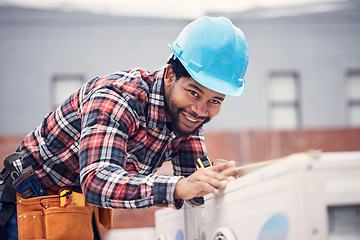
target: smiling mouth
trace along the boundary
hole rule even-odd
[[[184,113],[185,118],[191,122],[195,123],[200,122],[196,119],[192,118],[185,114]]]
[[[186,113],[183,113],[185,120],[184,125],[189,128],[193,129],[199,127],[197,126],[201,125],[204,120],[195,118]]]

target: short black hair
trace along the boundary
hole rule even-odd
[[[173,71],[176,77],[176,81],[177,80],[182,77],[191,77],[187,70],[185,68],[182,64],[178,58],[175,58],[174,60],[174,55],[172,55],[168,61],[167,63],[170,64]]]

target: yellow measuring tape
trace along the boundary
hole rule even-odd
[[[241,170],[251,168],[253,168],[265,166],[275,162],[277,162],[289,156],[291,155],[289,155],[287,156],[286,156],[269,160],[260,162],[252,163],[244,165],[239,167],[231,168],[225,170],[220,173],[223,173],[228,171],[237,170]],[[299,153],[303,153],[312,154],[316,156],[318,156],[321,151],[322,150],[316,150],[310,149]]]
[[[222,173],[229,171],[236,170],[241,170],[246,169],[259,167],[268,165],[281,160],[289,156],[285,156],[279,158],[263,161],[249,164],[224,170]],[[196,161],[197,168],[203,168],[212,167],[211,161],[210,161],[206,155],[205,156],[199,157]],[[311,153],[318,154],[319,152],[319,150],[307,150],[300,153],[306,153],[313,154]]]
[[[268,165],[281,160],[289,156],[291,155],[289,155],[287,156],[286,156],[270,160],[253,163],[237,167],[229,169],[222,171],[222,173],[233,170],[241,170],[251,168],[259,167],[263,166]],[[304,153],[320,155],[318,154],[321,153],[321,150],[316,150],[310,149],[299,153]]]
[[[277,158],[279,159],[275,159],[264,161],[259,162],[245,165],[229,169],[224,170],[222,173],[233,170],[241,170],[245,169],[258,167],[268,165],[275,162],[276,162],[280,160],[284,158]]]

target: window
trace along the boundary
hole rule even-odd
[[[277,129],[294,129],[299,127],[300,122],[299,103],[299,99],[298,78],[296,73],[292,72],[278,72],[270,74],[269,90],[270,116],[270,127]]]
[[[360,205],[342,205],[338,206],[327,206],[328,224],[328,234],[329,240],[350,239],[360,239],[360,233],[359,229],[360,219]]]
[[[360,70],[356,71],[349,71],[348,74],[347,79],[346,86],[348,101],[348,122],[350,126],[355,127],[359,127],[360,125]]]
[[[68,97],[80,88],[83,82],[83,76],[79,74],[58,74],[53,77],[53,79],[52,86],[53,84],[52,93],[52,109],[54,109],[61,105]]]

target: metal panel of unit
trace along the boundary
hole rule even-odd
[[[158,240],[167,240],[180,239],[178,240],[184,239],[185,229],[185,213],[184,209],[180,209],[178,210],[170,208],[165,208],[163,209],[157,210],[155,213],[155,239]]]
[[[196,239],[200,239],[199,234],[205,231],[205,214],[203,206],[195,207],[191,206],[185,202],[184,207],[178,210],[170,208],[166,208],[155,211],[155,230],[156,240],[173,240]]]
[[[277,162],[248,174],[232,182],[218,195],[208,194],[205,200],[205,225],[200,240],[228,240],[237,239],[278,240],[329,239],[333,240],[344,239],[351,240],[360,239],[360,152],[337,152],[331,153],[312,152],[308,153],[293,154]]]

